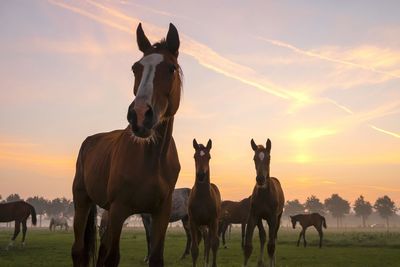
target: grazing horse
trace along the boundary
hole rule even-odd
[[[319,248],[323,247],[322,246],[322,244],[323,234],[322,227],[327,228],[325,217],[321,215],[318,213],[313,213],[309,214],[300,214],[292,216],[290,216],[293,228],[294,230],[298,221],[302,228],[302,230],[300,233],[299,238],[297,242],[297,246],[299,246],[301,237],[303,237],[304,247],[306,247],[307,243],[305,237],[305,233],[307,228],[313,225],[318,232],[320,240],[319,244]]]
[[[50,231],[55,230],[57,226],[60,226],[60,231],[64,227],[65,230],[67,231],[69,227],[68,225],[68,221],[66,217],[52,217],[50,221],[49,229]]]
[[[238,202],[234,201],[222,201],[221,206],[221,215],[219,225],[219,235],[222,235],[222,241],[224,248],[227,248],[225,240],[225,234],[228,228],[232,224],[241,224],[241,243],[242,249],[244,246],[245,229],[249,213],[251,197],[248,197]],[[257,225],[259,231],[265,231],[261,221]]]
[[[163,255],[165,235],[170,215],[172,195],[180,169],[180,165],[174,140],[172,136],[174,117],[179,107],[181,92],[181,72],[177,61],[180,42],[178,32],[174,25],[170,24],[166,39],[151,45],[139,23],[136,33],[139,50],[143,52],[143,57],[132,66],[135,79],[133,89],[135,98],[128,108],[127,118],[129,123],[127,128],[106,133],[101,133],[88,137],[81,146],[77,160],[75,177],[73,184],[73,194],[75,210],[74,229],[74,241],[71,251],[74,266],[88,266],[90,259],[95,263],[96,215],[96,205],[109,211],[109,218],[104,236],[101,240],[96,266],[118,266],[120,257],[119,248],[121,231],[126,218],[135,213],[149,213],[152,217],[152,233],[149,266],[164,266],[164,259]]]
[[[254,152],[254,161],[257,175],[256,178],[256,183],[251,198],[250,211],[247,223],[245,239],[244,254],[244,265],[245,267],[252,252],[252,239],[255,226],[263,219],[267,221],[269,228],[269,238],[267,248],[269,256],[270,267],[275,266],[275,250],[277,235],[279,228],[284,205],[284,194],[278,179],[274,177],[270,177],[270,160],[271,142],[268,138],[265,149],[262,145],[256,145],[253,139],[251,141],[251,146]],[[266,239],[265,232],[260,231],[260,256],[258,262],[258,266],[265,266],[263,253]]]
[[[219,245],[218,230],[218,224],[220,215],[221,197],[217,186],[210,182],[210,170],[209,166],[210,154],[212,143],[210,139],[206,146],[197,143],[195,138],[192,143],[195,150],[195,155],[194,153],[196,176],[195,183],[191,191],[189,198],[188,213],[189,211],[189,222],[192,238],[191,251],[193,267],[195,267],[199,252],[198,246],[201,238],[201,231],[206,232],[201,228],[205,226],[208,230],[208,234],[204,236],[205,258],[206,266],[208,266],[210,248],[212,249],[213,257],[212,267],[216,267],[217,250]]]
[[[172,207],[169,222],[175,222],[181,220],[187,238],[186,245],[183,255],[182,254],[181,259],[185,258],[190,252],[190,248],[191,240],[189,224],[188,207],[188,203],[190,191],[190,188],[179,188],[174,190],[172,197]],[[145,258],[145,262],[147,262],[150,255],[151,247],[150,248],[151,232],[151,228],[152,222],[150,214],[143,213],[141,214],[142,220],[146,233],[146,237],[148,252],[147,256]]]
[[[15,221],[15,227],[13,236],[11,240],[6,249],[13,246],[14,242],[20,231],[20,226],[22,223],[22,234],[23,232],[22,241],[22,246],[26,245],[25,244],[25,238],[27,230],[27,225],[26,223],[29,216],[31,215],[32,225],[36,225],[37,221],[36,212],[33,206],[28,203],[24,201],[17,201],[13,202],[4,203],[0,204],[0,222],[10,222]]]

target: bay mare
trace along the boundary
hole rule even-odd
[[[27,219],[31,214],[32,225],[36,225],[37,221],[36,212],[33,206],[28,203],[24,201],[14,201],[16,202],[0,203],[0,222],[10,222],[15,221],[15,227],[13,236],[11,239],[11,241],[7,247],[7,249],[12,246],[14,242],[20,231],[21,223],[22,225],[22,246],[26,245],[25,244],[25,240],[27,229]]]
[[[250,211],[247,223],[244,250],[244,266],[246,266],[253,249],[252,244],[253,233],[256,225],[259,224],[262,219],[266,220],[269,227],[269,238],[267,248],[269,259],[270,267],[274,267],[276,265],[275,260],[275,250],[277,235],[279,228],[285,200],[282,188],[278,179],[274,177],[270,177],[270,162],[271,142],[268,138],[265,148],[261,145],[256,145],[253,139],[251,141],[251,146],[254,152],[253,160],[254,160],[256,172],[256,183],[251,198]],[[264,266],[264,247],[266,240],[266,235],[265,231],[260,231],[259,235],[260,239],[260,254],[258,262],[258,266]]]
[[[305,237],[306,229],[311,226],[314,226],[318,233],[320,238],[319,245],[320,249],[322,247],[322,243],[323,235],[322,227],[327,228],[325,217],[321,215],[318,213],[313,213],[309,214],[300,214],[292,216],[290,216],[293,228],[294,230],[298,221],[302,228],[302,232],[301,230],[297,243],[298,247],[300,242],[301,237],[303,237],[303,242],[305,248],[307,244]]]
[[[178,63],[179,35],[174,25],[170,24],[166,39],[152,45],[147,38],[140,23],[136,31],[138,49],[143,52],[143,57],[131,67],[135,78],[133,89],[135,98],[128,108],[127,118],[129,123],[127,128],[106,133],[101,133],[88,137],[81,146],[76,165],[76,172],[73,184],[73,196],[75,209],[74,226],[74,241],[71,252],[74,266],[88,266],[90,259],[95,263],[96,217],[96,205],[109,211],[109,219],[104,236],[101,240],[96,266],[118,266],[120,257],[119,248],[121,231],[125,219],[135,213],[150,213],[152,217],[152,233],[149,266],[164,266],[164,241],[170,215],[172,194],[180,171],[180,165],[174,140],[172,136],[174,116],[179,107],[181,91],[181,75]]]
[[[189,225],[188,206],[189,195],[191,190],[190,188],[178,188],[174,190],[172,197],[172,204],[171,213],[169,219],[169,223],[176,222],[180,220],[184,229],[186,236],[186,244],[185,249],[180,259],[186,258],[185,257],[190,254],[190,250],[191,238]],[[152,236],[151,230],[152,222],[150,214],[142,213],[141,215],[146,234],[146,238],[148,253],[145,259],[146,263],[150,255],[151,248],[150,246],[151,234]]]
[[[65,232],[66,231],[69,229],[68,220],[67,218],[63,216],[64,217],[52,217],[50,221],[49,228],[50,231],[55,231],[57,226],[59,226],[61,231],[64,227]]]
[[[244,245],[245,230],[247,221],[250,209],[251,196],[240,201],[229,201],[231,200],[222,201],[221,206],[221,213],[219,225],[219,235],[222,236],[222,243],[224,248],[227,248],[225,238],[225,234],[228,228],[232,224],[241,224],[241,245],[243,249]],[[265,231],[262,223],[258,223],[257,226],[260,231]]]

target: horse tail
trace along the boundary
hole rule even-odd
[[[37,224],[37,218],[35,208],[31,205],[29,203],[29,207],[31,216],[32,224],[35,225]]]
[[[323,227],[326,229],[327,228],[326,221],[324,216],[321,216],[322,222]]]
[[[96,205],[92,205],[88,217],[85,229],[84,240],[84,250],[88,253],[89,257],[92,261],[94,267],[96,264],[96,239],[97,241],[96,234],[96,229],[97,225],[96,224],[97,210]]]

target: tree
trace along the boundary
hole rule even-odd
[[[58,216],[61,214],[63,214],[64,215],[69,213],[70,209],[71,201],[64,197],[62,198],[58,198],[54,199],[48,204],[47,213],[48,215],[53,216]]]
[[[288,200],[285,205],[284,212],[286,216],[297,215],[295,214],[303,213],[305,209],[304,205],[300,203],[298,199],[291,200],[293,201]]]
[[[378,212],[382,218],[386,219],[386,223],[388,228],[389,228],[389,217],[393,216],[395,213],[397,209],[394,202],[386,195],[377,199],[374,205],[374,207]]]
[[[42,197],[36,196],[32,197],[34,198],[30,197],[25,201],[31,204],[35,208],[36,212],[39,216],[39,225],[41,228],[42,224],[42,214],[43,216],[46,212],[48,207],[48,201]]]
[[[361,194],[360,197],[355,200],[354,205],[354,210],[357,217],[361,217],[362,219],[362,224],[365,229],[366,226],[366,222],[367,218],[371,215],[372,211],[372,206],[370,202],[364,200],[364,198]]]
[[[309,213],[317,213],[324,214],[324,205],[320,201],[315,195],[311,195],[311,196],[307,198],[305,203],[304,205],[306,209],[307,209]]]
[[[334,217],[337,219],[337,227],[339,227],[339,223],[342,224],[342,219],[344,215],[349,213],[350,209],[350,203],[342,198],[337,194],[332,194],[332,196],[331,197],[326,199],[325,202],[325,206],[327,209],[332,215]]]
[[[6,202],[12,202],[22,200],[19,195],[19,194],[14,193],[16,194],[11,194],[6,198]]]

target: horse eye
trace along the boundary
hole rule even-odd
[[[174,73],[175,72],[177,68],[176,65],[172,64],[169,66],[169,69],[170,73]]]
[[[136,63],[133,64],[131,68],[132,72],[135,73],[137,69],[138,65],[137,61]]]

